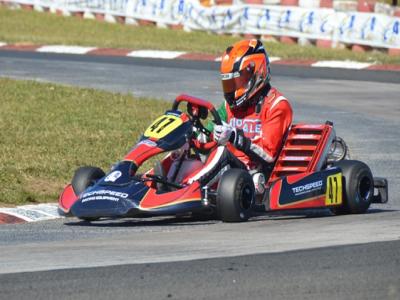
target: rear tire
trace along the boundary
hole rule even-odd
[[[341,207],[332,208],[332,212],[336,214],[358,214],[365,213],[368,209],[372,201],[374,190],[374,183],[372,174],[370,168],[363,162],[355,160],[344,160],[334,164],[334,166],[342,168],[343,180],[343,203]]]
[[[251,215],[252,205],[254,201],[255,190],[252,178],[249,173],[241,169],[228,169],[222,176],[219,182],[217,192],[217,210],[220,217],[223,222],[240,222],[247,221]]]
[[[76,195],[78,195],[85,191],[86,189],[100,179],[105,176],[105,175],[104,171],[97,167],[88,166],[84,166],[77,169],[72,180],[72,187]]]

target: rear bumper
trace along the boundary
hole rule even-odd
[[[374,195],[372,201],[372,203],[387,203],[388,201],[388,182],[386,178],[378,177],[374,177]]]

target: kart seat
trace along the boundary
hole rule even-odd
[[[189,158],[184,160],[180,163],[179,161],[173,161],[167,172],[160,161],[156,162],[153,168],[154,175],[159,175],[166,178],[170,181],[180,183],[185,183],[192,174],[197,171],[201,169],[204,165],[200,160],[196,159]],[[171,187],[165,184],[161,183],[156,183],[156,187],[158,191],[162,192],[166,192],[171,191]]]
[[[191,158],[189,158],[184,160],[183,161],[180,165],[178,161],[173,162],[168,172],[167,177],[170,180],[177,182],[185,182],[192,174],[201,169],[204,165],[200,160]],[[177,172],[176,170],[179,166],[179,170]]]
[[[166,177],[166,173],[160,161],[156,161],[156,162],[153,168],[154,175],[158,175],[164,177]],[[157,191],[163,192],[167,192],[170,190],[168,185],[158,182],[156,184]]]

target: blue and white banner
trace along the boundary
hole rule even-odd
[[[336,43],[361,44],[381,48],[400,48],[400,18],[381,14],[350,12],[339,12],[332,9],[258,5],[242,5],[203,7],[198,0],[11,0],[10,2],[30,4],[73,12],[78,11],[124,16],[136,19],[143,19],[171,25],[182,24],[186,30],[198,30],[219,33],[255,34],[300,37],[310,39],[328,39]]]

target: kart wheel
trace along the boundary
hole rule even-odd
[[[89,186],[93,185],[96,181],[105,176],[105,175],[104,171],[97,167],[88,166],[84,166],[77,169],[72,180],[72,187],[76,195],[78,195],[85,191]]]
[[[355,160],[343,160],[333,165],[342,168],[343,180],[343,202],[342,206],[336,208],[332,208],[332,212],[336,214],[356,214],[365,213],[368,209],[372,201],[374,190],[374,183],[372,174],[369,167],[363,162]]]
[[[254,199],[255,191],[252,177],[245,170],[239,169],[228,169],[222,176],[219,182],[217,192],[217,210],[220,217],[223,222],[238,222],[247,221],[251,214],[252,204]]]

